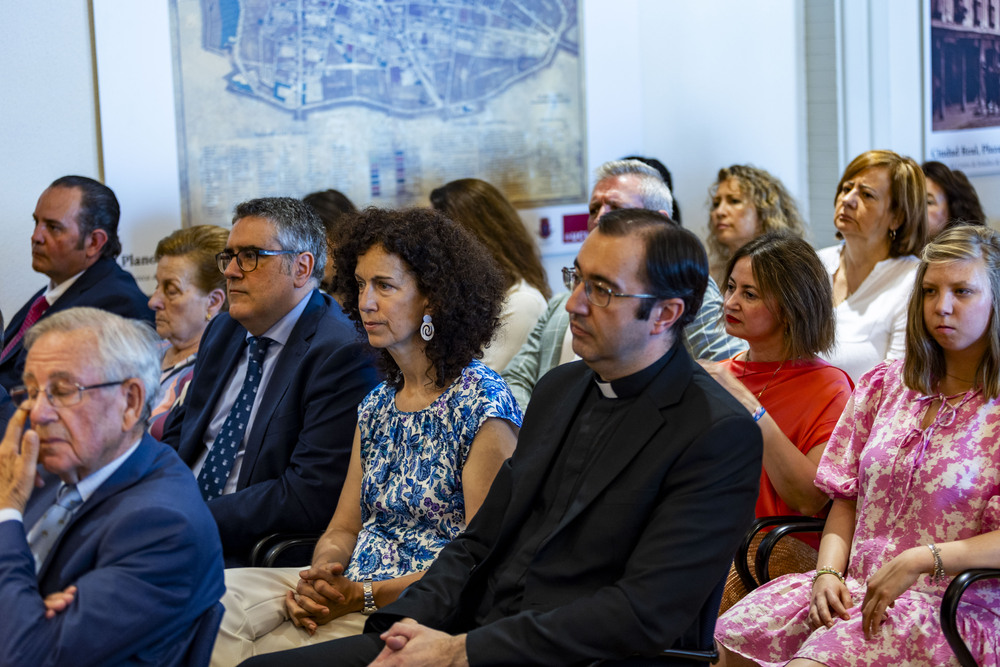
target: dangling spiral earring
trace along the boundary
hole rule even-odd
[[[435,331],[431,316],[428,314],[423,316],[423,322],[420,327],[420,336],[425,341],[430,341],[434,336]]]

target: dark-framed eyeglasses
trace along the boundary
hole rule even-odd
[[[586,297],[592,305],[603,308],[609,305],[612,297],[621,297],[651,299],[657,299],[656,295],[646,294],[631,294],[615,292],[607,286],[584,279],[574,267],[563,267],[562,272],[565,286],[572,292],[578,285],[583,284]]]
[[[131,378],[88,385],[84,385],[64,379],[55,381],[44,388],[44,392],[50,404],[56,407],[70,407],[81,402],[83,391],[120,385]],[[10,392],[10,396],[13,402],[19,406],[28,401],[30,408],[41,391],[36,387],[27,387],[22,385],[13,388]]]
[[[219,270],[224,273],[231,262],[235,257],[237,265],[242,272],[247,273],[254,271],[258,265],[259,257],[263,256],[266,257],[284,255],[295,255],[305,251],[291,250],[268,250],[256,248],[244,248],[235,253],[227,251],[220,252],[215,256]]]

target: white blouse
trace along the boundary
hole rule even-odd
[[[836,328],[836,343],[831,352],[821,355],[823,359],[847,372],[855,383],[866,372],[882,361],[888,359],[898,359],[904,357],[907,308],[919,261],[914,255],[885,259],[877,264],[856,291],[835,308]],[[844,244],[818,250],[819,256],[830,276],[831,282],[840,265],[840,258]]]

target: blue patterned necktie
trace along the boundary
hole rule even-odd
[[[63,531],[66,523],[76,508],[83,502],[82,497],[75,485],[65,485],[59,491],[56,502],[47,510],[29,532],[27,537],[29,546],[35,558],[35,569],[37,574],[56,541]]]
[[[231,471],[245,433],[262,376],[264,358],[271,339],[262,337],[250,337],[249,342],[249,357],[246,373],[241,390],[211,448],[197,480],[204,499],[208,501],[221,495]]]

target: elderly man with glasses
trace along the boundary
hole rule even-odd
[[[252,548],[259,539],[276,532],[322,532],[331,518],[347,470],[359,401],[376,385],[375,370],[354,329],[334,300],[317,289],[327,259],[325,230],[314,212],[298,199],[265,197],[237,205],[226,249],[216,257],[226,278],[230,312],[215,317],[205,331],[187,395],[165,424],[163,440],[174,447],[191,469],[220,530],[227,567],[248,565]]]
[[[144,432],[159,389],[159,339],[149,326],[94,308],[70,308],[38,322],[25,336],[24,384],[10,391],[18,408],[0,445],[0,607],[4,612],[0,642],[0,664],[14,666],[73,665],[77,667],[133,664],[188,665],[198,632],[211,634],[221,618],[219,599],[224,590],[222,555],[217,530],[186,467],[173,451]]]
[[[552,299],[524,344],[502,372],[522,410],[526,408],[536,384],[543,375],[560,364],[579,359],[572,347],[568,313],[566,307],[570,294],[566,293]],[[597,169],[589,207],[588,232],[594,229],[603,215],[617,209],[648,209],[664,213],[664,222],[669,222],[667,212],[673,209],[673,195],[658,171],[638,160],[627,159],[606,162]],[[722,298],[718,287],[710,276],[701,307],[684,332],[684,344],[696,359],[722,360],[731,358],[747,348],[745,342],[726,333],[722,317]],[[564,274],[568,289],[570,279]]]

